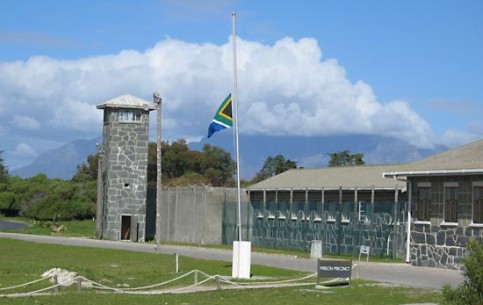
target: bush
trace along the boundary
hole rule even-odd
[[[51,220],[55,217],[64,220],[79,219],[79,220],[92,218],[95,214],[96,192],[96,181],[91,181],[79,182],[56,179],[48,179],[44,174],[40,174],[34,177],[26,179],[16,178],[11,178],[10,192],[1,192],[0,201],[0,209],[15,209],[20,210],[20,215],[40,220]],[[13,198],[8,194],[15,194]]]
[[[468,256],[464,259],[465,273],[464,272],[465,280],[458,288],[454,289],[446,285],[443,290],[443,294],[445,298],[445,304],[460,305],[468,305],[483,304],[483,242],[476,239],[471,239],[468,244],[467,248],[468,252]]]
[[[0,210],[17,210],[20,208],[16,205],[15,204],[15,194],[12,192],[7,192],[0,192]]]

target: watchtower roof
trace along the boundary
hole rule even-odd
[[[139,109],[143,109],[147,111],[155,110],[157,106],[153,103],[148,102],[138,97],[128,94],[126,94],[121,96],[111,99],[101,104],[97,105],[97,109],[114,108],[120,108]]]

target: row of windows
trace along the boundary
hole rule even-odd
[[[121,122],[142,122],[142,113],[130,111],[122,111],[118,113],[118,121]]]
[[[448,186],[444,188],[443,216],[444,222],[457,222],[458,218],[459,190],[458,186]],[[430,186],[426,186],[422,187],[418,187],[418,198],[416,208],[416,215],[419,221],[429,221],[432,213],[434,215],[436,211],[432,211],[432,195]],[[471,207],[472,212],[470,212],[473,223],[483,223],[483,186],[473,186],[473,193]]]
[[[395,217],[403,219],[403,215],[406,202],[385,202],[373,203],[360,201],[356,203],[352,202],[309,202],[303,203],[299,202],[290,204],[286,202],[278,203],[275,202],[265,203],[259,201],[255,202],[251,201],[257,211],[257,217],[261,218],[285,220],[289,219],[296,220],[309,220],[334,222],[339,220],[343,222],[350,222],[354,220],[361,222],[369,222],[373,220],[377,222],[391,223],[395,212]]]

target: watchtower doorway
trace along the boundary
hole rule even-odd
[[[121,240],[130,240],[131,232],[131,216],[126,215],[122,215],[121,228]]]

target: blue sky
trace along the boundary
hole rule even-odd
[[[94,106],[117,96],[128,93],[151,101],[152,92],[157,91],[163,96],[163,138],[197,140],[206,135],[206,129],[217,107],[232,87],[231,52],[231,11],[237,12],[237,36],[238,86],[240,101],[240,132],[250,134],[297,135],[301,136],[352,133],[381,134],[402,138],[419,147],[430,147],[437,144],[452,146],[460,145],[483,137],[483,17],[483,2],[478,0],[374,1],[311,1],[153,0],[140,1],[116,0],[95,1],[91,0],[3,0],[0,12],[0,146],[7,165],[12,169],[25,165],[42,152],[79,138],[92,138],[100,135],[102,116]]]

